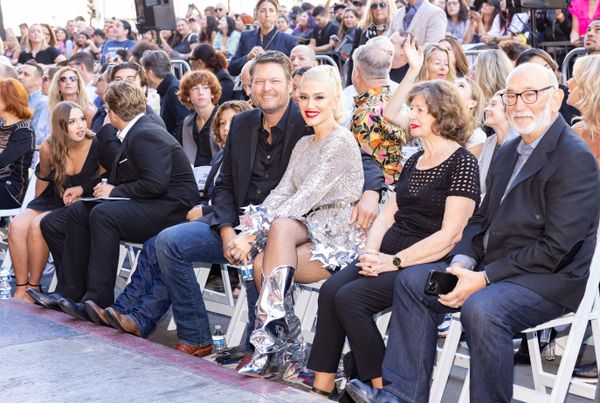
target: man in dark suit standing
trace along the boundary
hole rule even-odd
[[[57,292],[65,298],[59,301],[60,308],[74,316],[87,319],[82,302],[93,299],[99,306],[106,307],[114,302],[114,287],[118,261],[120,240],[143,242],[165,228],[183,221],[190,208],[198,203],[199,196],[191,167],[179,143],[162,128],[145,117],[146,99],[142,90],[131,82],[111,82],[105,94],[105,100],[109,109],[108,115],[111,122],[119,131],[118,135],[123,144],[114,158],[108,183],[99,183],[94,190],[94,196],[127,198],[119,201],[91,202],[80,201],[70,206],[63,254],[62,269],[65,281],[58,284]]]
[[[352,381],[348,386],[349,393],[358,401],[427,401],[436,352],[437,328],[441,314],[460,310],[470,354],[470,397],[475,402],[507,402],[511,400],[513,386],[513,335],[577,309],[584,293],[595,246],[600,204],[600,182],[596,163],[584,141],[574,133],[558,113],[563,95],[552,72],[541,66],[527,63],[517,67],[510,75],[502,98],[511,124],[522,134],[500,150],[491,168],[492,182],[480,209],[472,218],[464,231],[462,239],[449,255],[453,257],[449,268],[444,262],[405,268],[396,279],[392,325],[383,367],[384,389],[374,390],[360,382]],[[452,292],[438,297],[424,294],[426,280],[430,270],[446,270],[458,277],[458,283]]]
[[[282,178],[296,142],[304,135],[310,134],[296,104],[291,99],[291,63],[288,57],[277,51],[269,51],[256,56],[250,71],[253,103],[259,108],[240,113],[233,118],[224,152],[224,157],[219,178],[213,196],[214,213],[198,221],[185,223],[166,229],[159,234],[156,241],[157,257],[162,275],[170,294],[179,340],[177,349],[198,356],[208,355],[211,350],[211,334],[207,315],[200,288],[195,279],[192,262],[219,263],[240,263],[243,257],[237,253],[237,236],[234,228],[238,225],[241,208],[249,204],[260,205]],[[382,173],[376,161],[371,156],[364,154],[363,159],[365,183],[363,196],[355,208],[358,225],[369,227],[378,211],[379,192],[385,187]],[[250,325],[254,322],[254,306],[257,295],[253,282],[247,282]]]

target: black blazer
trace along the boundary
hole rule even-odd
[[[248,60],[247,55],[253,47],[260,45],[260,27],[254,30],[241,32],[239,44],[236,52],[229,63],[228,70],[232,76],[238,76],[241,72],[242,67]],[[282,52],[287,56],[289,56],[292,50],[297,44],[297,40],[293,36],[280,32],[275,32],[276,37],[272,37],[273,33],[278,28],[274,27],[272,31],[267,34],[267,38],[271,38],[274,40],[264,39],[266,50],[274,50]]]
[[[454,249],[450,255],[463,254],[473,257],[478,263],[477,270],[485,270],[490,282],[509,281],[521,285],[573,311],[577,309],[584,293],[596,240],[600,201],[600,182],[597,164],[586,143],[572,131],[560,114],[543,137],[511,185],[503,202],[501,201],[518,157],[517,147],[522,138],[516,138],[500,149],[490,170],[492,179],[491,185],[479,210],[470,220],[464,231],[462,240]],[[483,240],[486,230],[489,234],[487,249],[484,254]]]
[[[148,214],[157,225],[164,227],[176,224],[184,220],[188,211],[200,201],[197,187],[189,161],[178,142],[163,128],[152,122],[146,116],[142,116],[132,127],[126,135],[121,148],[117,153],[113,162],[110,174],[109,183],[116,185],[109,196],[116,197],[127,197],[136,201]]]
[[[215,229],[223,225],[231,225],[235,227],[242,207],[246,205],[246,197],[250,183],[252,169],[258,142],[262,113],[260,109],[254,109],[237,114],[232,120],[229,133],[224,150],[224,154],[221,172],[216,184],[213,196],[214,213],[208,222]],[[288,118],[283,147],[282,163],[280,180],[290,159],[291,153],[297,141],[305,135],[312,134],[312,129],[306,126],[297,105],[291,100],[286,111]],[[373,190],[379,192],[386,188],[381,168],[375,159],[366,153],[362,152],[362,158],[365,181],[364,190]]]

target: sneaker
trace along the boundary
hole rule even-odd
[[[573,377],[578,380],[587,383],[591,383],[595,384],[598,380],[598,366],[595,362],[588,364],[583,364],[576,367],[573,372]]]
[[[451,322],[452,321],[451,314],[446,314],[442,323],[437,327],[438,333],[438,337],[440,337],[444,338],[448,335]]]

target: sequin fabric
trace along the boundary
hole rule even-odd
[[[340,127],[318,142],[314,135],[306,136],[299,140],[293,151],[286,171],[278,186],[274,189],[260,206],[248,206],[244,209],[245,213],[241,216],[239,230],[256,234],[255,251],[263,249],[270,224],[275,218],[282,217],[294,218],[305,223],[312,243],[313,259],[321,261],[323,265],[333,270],[342,268],[356,258],[362,251],[366,237],[366,232],[348,224],[354,204],[361,196],[364,180],[360,152],[350,130]]]
[[[375,158],[381,166],[385,178],[386,184],[391,185],[399,179],[402,166],[402,146],[407,140],[408,136],[403,130],[383,119],[383,107],[390,101],[391,93],[389,86],[383,86],[370,89],[354,98],[356,108],[352,118],[350,130],[354,135],[360,147]]]

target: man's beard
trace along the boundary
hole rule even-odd
[[[540,116],[537,119],[531,112],[516,112],[509,115],[509,120],[512,126],[516,128],[521,135],[529,135],[535,132],[548,127],[552,122],[552,115],[551,104],[549,101],[544,108]],[[518,125],[514,120],[518,117],[531,117],[535,120],[524,127]]]

